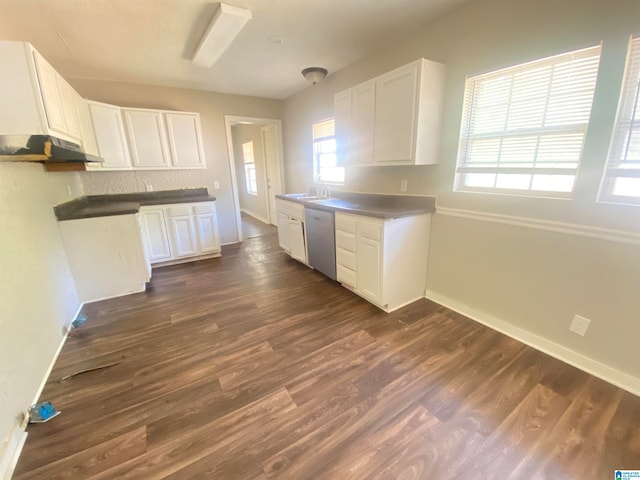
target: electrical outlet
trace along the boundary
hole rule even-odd
[[[219,181],[214,181],[213,184],[215,190],[216,190],[220,189],[220,185]]]
[[[152,192],[153,190],[153,186],[150,184],[145,184],[145,188],[146,192]]]
[[[404,180],[401,180],[401,184],[400,189],[401,192],[406,192],[407,190],[408,185],[408,181],[406,179],[402,179]]]
[[[591,320],[576,314],[573,319],[571,324],[569,328],[570,331],[579,335],[584,336],[590,326]]]

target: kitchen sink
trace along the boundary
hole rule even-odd
[[[294,193],[290,194],[285,194],[284,196],[288,198],[306,201],[311,201],[320,200],[327,197],[324,197],[307,193]]]

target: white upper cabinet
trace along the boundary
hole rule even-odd
[[[120,107],[112,105],[97,102],[89,101],[88,104],[99,153],[105,162],[97,166],[90,166],[91,169],[105,170],[109,169],[116,170],[131,169],[131,164]]]
[[[100,154],[97,143],[89,106],[89,102],[78,95],[76,97],[76,109],[78,113],[78,117],[82,140],[82,146],[84,151],[89,154],[100,157]]]
[[[438,159],[445,71],[445,65],[423,59],[411,63],[339,93],[335,97],[335,112],[338,141],[338,155],[345,165],[412,165],[436,163]],[[339,132],[341,124],[347,126],[343,133]],[[340,143],[341,134],[349,138]]]
[[[0,134],[7,135],[11,134],[52,135],[76,143],[81,143],[81,134],[75,100],[76,92],[56,71],[28,42],[0,41],[0,64],[8,68],[3,68],[0,78]]]
[[[61,92],[58,83],[58,74],[52,66],[41,56],[36,52],[34,52],[34,58],[37,69],[37,74],[45,110],[47,122],[49,129],[62,133],[66,132],[66,124]]]
[[[172,166],[180,168],[205,168],[205,159],[202,144],[202,138],[199,114],[195,113],[191,113],[165,112],[166,125],[172,161]]]
[[[164,120],[162,112],[157,110],[135,109],[122,108],[122,111],[125,121],[129,142],[130,151],[133,167],[142,169],[151,168],[167,168],[170,164],[167,145]]]

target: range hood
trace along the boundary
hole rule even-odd
[[[59,138],[48,135],[0,135],[0,161],[18,161],[62,163],[104,162],[100,157],[85,153],[78,144]]]

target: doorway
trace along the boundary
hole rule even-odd
[[[225,123],[237,229],[239,241],[256,236],[260,236],[274,230],[277,223],[277,214],[275,200],[276,195],[284,192],[284,174],[282,152],[281,120],[225,115]]]

